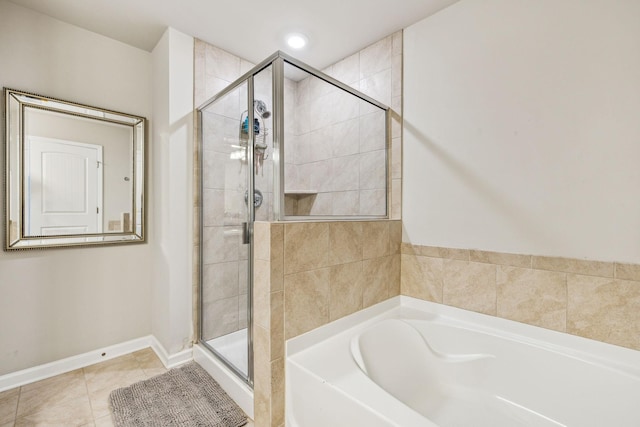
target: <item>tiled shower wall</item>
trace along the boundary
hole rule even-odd
[[[199,244],[206,244],[205,252],[212,254],[204,259],[205,303],[204,331],[211,331],[207,339],[246,327],[246,247],[239,242],[240,230],[225,218],[225,198],[229,197],[229,173],[220,179],[221,167],[233,171],[234,165],[229,164],[229,152],[224,147],[205,140],[204,152],[195,154],[194,188],[199,190],[200,156],[204,157],[203,200],[195,199],[195,240],[194,255],[198,254]],[[402,33],[398,32],[325,69],[326,73],[392,107],[392,137],[390,155],[391,218],[400,218],[401,194],[401,119]],[[351,168],[324,169],[311,166],[316,152],[309,144],[292,144],[287,146],[296,152],[293,157],[301,160],[302,174],[307,173],[316,180],[330,182],[334,172],[345,172],[352,175],[344,177],[357,185],[355,193],[347,191],[335,195],[328,193],[320,198],[331,198],[331,213],[376,214],[368,210],[385,197],[379,183],[371,184],[384,168],[367,168],[366,161]],[[197,39],[195,45],[195,76],[194,100],[196,108],[252,68],[253,64]],[[356,146],[365,158],[383,155],[371,137],[373,131],[381,131],[368,125],[373,111],[358,108],[358,116],[350,124],[352,133],[357,124],[358,132],[351,141],[341,140],[341,144],[325,141],[337,156],[336,162],[348,162],[348,150]],[[256,187],[262,191],[264,198],[263,207],[256,211],[256,220],[270,220],[273,187],[272,142],[269,143],[268,155],[261,170],[256,174]],[[312,84],[285,79],[285,98],[302,101],[310,99]],[[297,105],[285,102],[285,141],[295,141],[301,127],[294,121],[286,118],[296,117]],[[263,72],[256,81],[256,98],[263,100],[272,108],[270,72]],[[223,127],[230,137],[234,137],[240,119],[227,115]],[[204,242],[200,242],[198,210],[201,202],[205,204]],[[198,313],[198,266],[194,265],[194,313]],[[307,198],[306,213],[311,213],[315,198]],[[272,117],[265,123],[270,130],[269,141],[272,137]],[[345,138],[349,138],[349,126],[345,126]],[[235,176],[242,177],[242,171],[236,171]],[[208,317],[206,313],[217,313],[215,317]],[[206,132],[214,136],[211,126]]]
[[[256,426],[282,426],[284,422],[284,348],[285,340],[400,294],[400,261],[401,221],[319,222],[255,223],[254,280],[254,413]]]
[[[640,350],[640,265],[501,253],[472,250],[421,246],[402,243],[402,294],[414,297],[563,332],[630,348]]]
[[[285,172],[286,190],[293,192],[310,190],[318,194],[288,197],[287,213],[302,215],[384,215],[386,206],[385,167],[384,113],[377,108],[311,76],[298,81],[285,95],[285,104],[288,98],[296,105],[287,136],[292,143],[285,146]],[[401,158],[402,32],[397,32],[323,70],[327,74],[392,108],[390,164],[391,209],[390,217],[400,219]]]

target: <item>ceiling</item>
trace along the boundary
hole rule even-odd
[[[208,42],[256,64],[277,50],[282,50],[311,65],[321,69],[396,31],[406,27],[454,3],[459,0],[273,0],[267,1],[248,0],[9,0],[14,3],[150,52],[168,26]],[[297,51],[287,47],[284,40],[288,32],[301,32],[309,38],[309,45],[303,50]]]

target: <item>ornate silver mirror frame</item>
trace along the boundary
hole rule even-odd
[[[5,234],[4,250],[16,250],[145,242],[145,194],[146,118],[4,88],[5,138],[5,198],[4,202]]]

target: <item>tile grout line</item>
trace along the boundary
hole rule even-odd
[[[16,403],[16,407],[14,412],[14,416],[12,421],[14,425],[18,420],[18,416],[17,418],[19,405],[20,404],[20,400],[22,393],[23,386],[20,386],[18,392],[18,399]]]

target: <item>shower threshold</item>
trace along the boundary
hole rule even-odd
[[[245,328],[235,332],[216,338],[207,341],[207,344],[234,366],[240,371],[246,375],[248,374],[248,363],[247,328]]]

